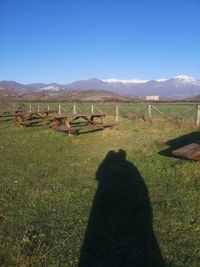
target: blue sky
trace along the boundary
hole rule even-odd
[[[0,0],[0,80],[14,80],[25,83],[38,82],[54,82],[67,83],[75,80],[96,77],[102,79],[110,78],[133,79],[149,79],[168,78],[182,74],[193,76],[200,79],[200,0],[94,0]]]

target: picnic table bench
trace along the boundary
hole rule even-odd
[[[179,156],[192,160],[194,160],[200,162],[200,142],[197,142],[190,144],[182,147],[173,151],[173,154]]]
[[[14,113],[9,111],[3,111],[5,112],[1,112],[0,115],[0,121],[5,121],[12,120],[14,115]]]
[[[43,122],[48,122],[52,120],[51,115],[56,112],[53,110],[43,110],[39,111],[29,111],[31,112],[25,111],[16,111],[14,115],[14,120],[15,124],[19,125],[20,126],[28,126],[36,123]]]
[[[65,132],[69,134],[69,135],[73,133],[79,133],[79,131],[84,130],[100,130],[108,127],[112,127],[115,125],[110,123],[105,123],[106,114],[102,113],[81,113],[77,114],[67,113],[68,114],[58,115],[54,115],[52,116],[53,120],[52,128],[56,130],[56,131]]]

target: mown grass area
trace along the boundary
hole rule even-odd
[[[97,245],[93,239],[95,246],[93,260],[96,251],[100,250],[101,260],[97,259],[97,266],[106,266],[106,257],[110,258],[105,250],[110,252],[123,251],[128,239],[124,233],[124,228],[118,228],[119,246],[116,248],[116,240],[111,228],[120,223],[125,222],[132,239],[137,242],[136,234],[141,220],[134,217],[130,208],[137,210],[136,215],[140,214],[144,225],[153,226],[153,231],[163,256],[166,266],[181,267],[199,267],[200,256],[199,251],[200,244],[199,239],[200,229],[199,225],[200,211],[199,199],[200,165],[194,162],[171,157],[170,153],[160,152],[168,148],[165,141],[185,135],[191,136],[193,132],[198,137],[197,129],[190,125],[156,121],[152,123],[137,120],[133,122],[123,121],[115,129],[100,131],[84,134],[70,138],[64,134],[55,132],[48,128],[39,126],[23,128],[15,126],[10,122],[0,123],[0,201],[1,205],[0,216],[0,266],[96,266],[94,265],[80,265],[84,245],[87,240],[86,233],[91,232],[90,226],[95,224],[94,213],[98,219],[96,228],[99,232],[99,222],[110,227],[102,236],[108,238]],[[110,151],[119,151],[120,149],[126,152],[126,161],[107,162],[108,173],[113,177],[115,174],[120,185],[117,190],[122,189],[122,196],[127,199],[123,192],[125,187],[132,202],[133,198],[136,204],[131,203],[125,214],[128,219],[122,222],[122,206],[116,201],[116,187],[106,190],[102,189],[99,195],[99,184],[102,178],[97,180],[100,166]],[[128,186],[123,187],[125,178],[133,174],[132,179],[140,179],[146,189],[146,201],[152,210],[153,219],[152,223],[150,216],[142,216],[147,212],[145,207],[143,213],[141,202],[143,198],[138,190],[129,192]],[[127,264],[123,265],[116,261],[112,266],[132,266]],[[97,196],[103,197],[104,201],[96,199]],[[100,206],[97,202],[105,203],[104,207]],[[110,249],[107,244],[111,244],[115,247]],[[128,168],[136,170],[129,173]],[[134,197],[129,194],[137,192]],[[115,208],[119,206],[119,214]],[[94,206],[101,207],[99,211]],[[106,175],[106,170],[102,176]],[[147,236],[149,231],[145,231]],[[127,255],[126,260],[131,255]],[[112,222],[112,226],[108,220]]]

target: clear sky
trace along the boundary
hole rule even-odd
[[[54,82],[67,83],[75,80],[96,77],[102,79],[110,78],[133,79],[149,79],[168,78],[182,74],[192,76],[200,79],[200,0],[0,0],[0,80],[13,80],[26,83],[37,82]]]

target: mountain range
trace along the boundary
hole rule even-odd
[[[79,80],[69,84],[50,83],[50,84],[41,83],[25,84],[19,83],[12,81],[0,81],[0,95],[4,94],[5,95],[24,95],[22,94],[28,95],[32,94],[37,95],[54,94],[58,95],[76,91],[84,93],[84,91],[91,92],[100,92],[105,94],[110,93],[113,97],[115,93],[117,96],[134,97],[144,97],[148,95],[158,95],[162,99],[167,98],[180,100],[186,98],[195,96],[200,94],[200,80],[195,78],[184,75],[180,75],[169,79],[149,80],[140,80],[130,79],[132,80],[111,79],[101,80],[96,78],[92,78],[87,80]]]

